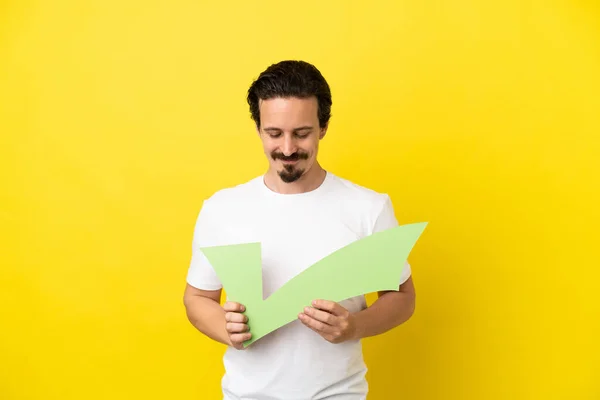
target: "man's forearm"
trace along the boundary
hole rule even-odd
[[[230,345],[229,336],[226,330],[225,312],[220,304],[208,298],[201,296],[188,296],[185,301],[185,306],[188,319],[193,326],[208,337],[223,344]]]
[[[415,308],[415,300],[414,293],[399,291],[391,291],[383,294],[369,307],[355,314],[356,330],[356,338],[359,339],[366,337],[375,336],[384,333],[405,322],[412,316]]]

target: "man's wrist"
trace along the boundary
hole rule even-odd
[[[351,339],[354,340],[360,340],[364,337],[365,333],[364,321],[362,317],[363,317],[364,313],[365,310],[360,310],[362,311],[357,312],[352,315],[352,317],[354,320],[354,330],[353,335]]]

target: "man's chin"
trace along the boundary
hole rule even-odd
[[[283,170],[278,172],[278,174],[281,180],[286,183],[292,183],[296,181],[301,178],[305,171],[301,170],[295,170],[291,171],[285,170]]]

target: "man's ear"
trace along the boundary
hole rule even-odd
[[[326,134],[328,127],[328,122],[322,129],[321,127],[319,138],[320,140],[324,138]]]

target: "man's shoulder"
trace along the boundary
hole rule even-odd
[[[249,179],[241,183],[225,187],[214,192],[209,198],[210,199],[224,200],[227,199],[239,199],[239,196],[244,195],[251,195],[258,192],[260,180],[263,176],[258,176]]]
[[[356,233],[358,237],[362,237],[370,235],[377,227],[378,221],[386,220],[386,226],[392,226],[394,222],[394,214],[390,196],[386,193],[356,182],[349,179],[337,176],[333,176],[331,185],[335,200],[333,206],[339,211],[339,215],[344,219],[346,225]]]
[[[345,178],[335,174],[331,174],[332,186],[334,191],[338,192],[344,199],[372,204],[380,204],[386,201],[389,197],[387,193],[381,192],[374,189],[358,183],[347,178]]]
[[[334,195],[336,206],[345,214],[354,218],[359,215],[370,227],[383,211],[392,207],[390,197],[387,193],[378,191],[372,188],[343,177],[336,175],[332,175],[331,179],[332,183],[332,192]]]
[[[214,192],[204,200],[204,207],[210,208],[221,207],[225,207],[248,202],[253,196],[259,192],[262,176],[257,176],[238,184],[225,187]]]

